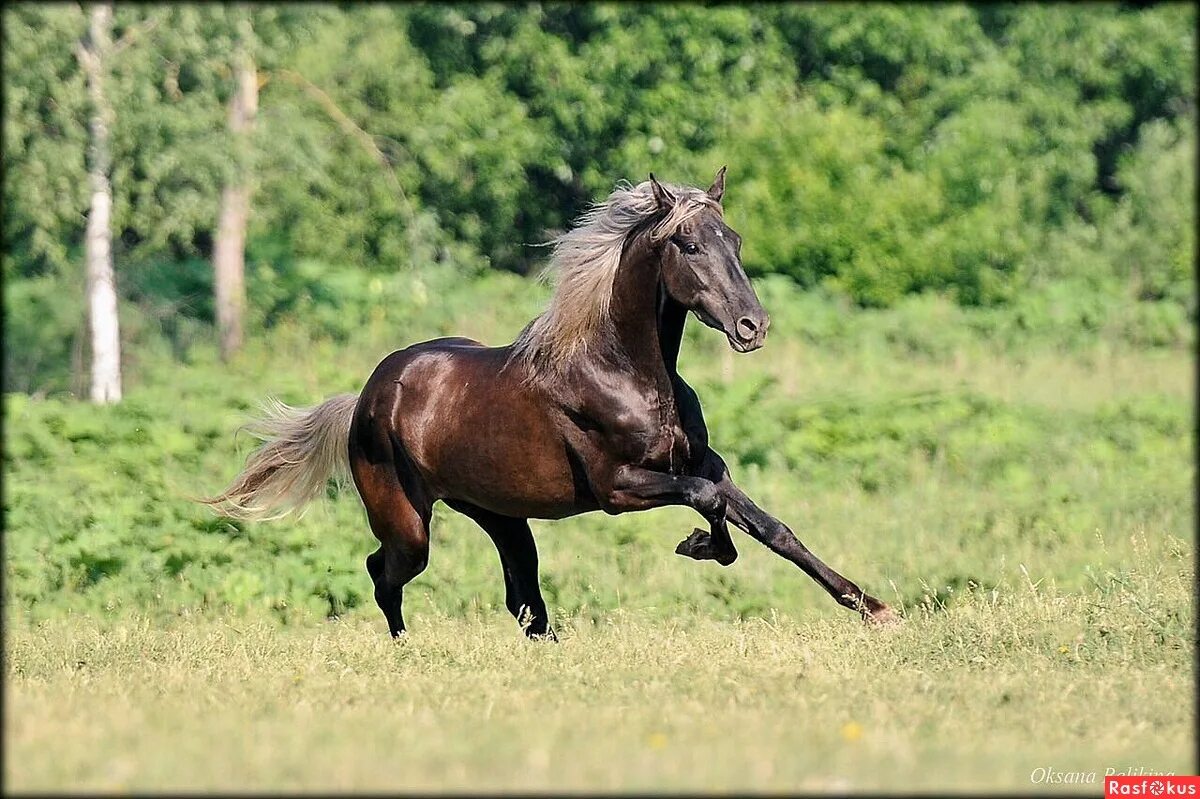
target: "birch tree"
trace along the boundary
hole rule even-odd
[[[90,197],[85,236],[86,290],[91,356],[90,398],[95,403],[113,403],[121,400],[120,341],[117,301],[112,253],[112,200],[110,135],[114,114],[106,92],[106,75],[111,48],[112,8],[111,3],[96,3],[89,8],[87,32],[76,51],[85,74],[89,99],[88,146],[88,178]]]
[[[245,297],[244,265],[246,233],[250,208],[251,182],[249,156],[252,148],[250,140],[258,107],[258,76],[251,47],[253,32],[248,13],[243,10],[239,15],[233,61],[234,92],[229,102],[228,125],[234,151],[234,168],[222,191],[217,229],[213,254],[216,312],[222,359],[227,359],[242,346]]]

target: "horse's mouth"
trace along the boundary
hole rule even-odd
[[[744,342],[734,335],[728,334],[726,335],[732,349],[739,353],[745,353],[752,352],[762,347],[765,340],[761,338],[757,340],[754,339]]]

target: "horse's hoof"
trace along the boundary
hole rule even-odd
[[[709,534],[697,528],[686,538],[678,544],[675,550],[676,554],[682,555],[696,559],[707,559],[707,553],[710,548],[709,541]]]
[[[887,605],[881,605],[881,607],[873,611],[865,611],[862,613],[864,622],[873,627],[894,627],[900,625],[904,619],[898,613]]]
[[[714,560],[724,567],[731,564],[737,559],[737,552],[731,547],[727,550],[713,548],[712,539],[710,532],[695,528],[691,534],[677,545],[675,553],[699,560]]]

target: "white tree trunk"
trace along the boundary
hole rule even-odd
[[[89,177],[91,201],[87,219],[85,246],[86,270],[86,287],[91,349],[91,400],[97,403],[111,403],[121,400],[120,349],[119,327],[111,237],[112,192],[110,183],[111,159],[109,140],[113,113],[105,92],[106,58],[111,45],[112,8],[109,3],[92,5],[87,38],[78,53],[86,74],[91,108],[89,123]]]
[[[253,62],[244,49],[239,48],[236,69],[237,87],[230,101],[228,122],[236,153],[236,173],[223,189],[214,252],[214,272],[216,312],[222,358],[227,359],[241,347],[243,339],[243,319],[245,303],[244,270],[245,243],[250,205],[250,179],[246,172],[249,135],[253,128],[258,102],[257,73]]]

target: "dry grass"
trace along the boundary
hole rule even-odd
[[[171,625],[78,618],[10,626],[7,663],[6,783],[11,790],[627,790],[756,791],[1029,789],[1034,768],[1104,772],[1105,767],[1182,772],[1192,769],[1190,553],[1107,578],[1088,593],[1063,596],[1040,587],[976,594],[945,611],[916,611],[900,629],[871,632],[851,619],[721,622],[694,616],[674,622],[628,613],[560,620],[561,644],[530,644],[499,616],[420,616],[418,631],[398,643],[388,640],[372,616],[301,627],[198,616]]]

